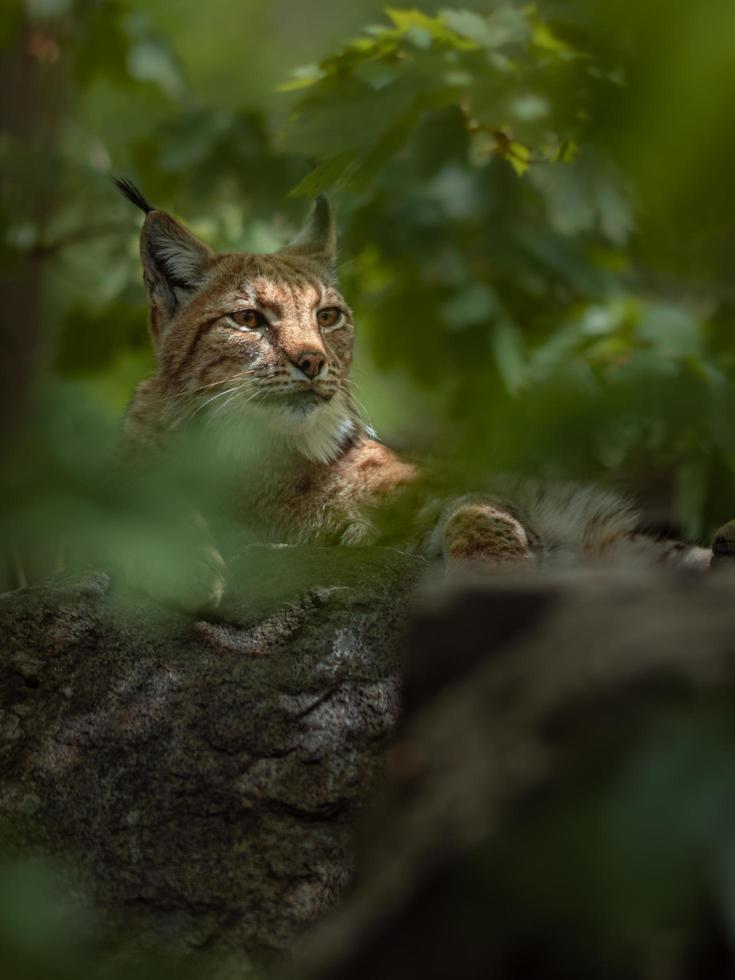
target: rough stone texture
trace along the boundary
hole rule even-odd
[[[262,549],[246,563],[252,575],[248,589],[215,617],[198,620],[148,605],[121,603],[103,572],[0,596],[0,772],[0,819],[21,841],[78,863],[86,886],[109,922],[131,929],[143,940],[175,951],[244,949],[257,957],[288,947],[296,934],[334,904],[352,874],[351,823],[379,769],[398,714],[397,642],[404,627],[407,589],[415,576],[416,560],[395,552],[318,549]]]
[[[412,586],[422,569],[417,559],[388,550],[254,549],[244,557],[238,596],[215,615],[199,620],[149,605],[122,603],[104,573],[0,596],[0,772],[0,822],[22,842],[78,862],[86,887],[109,922],[173,952],[248,953],[260,960],[293,947],[296,939],[333,907],[353,875],[353,829],[362,809],[355,887],[295,953],[294,975],[303,980],[486,976],[491,957],[499,955],[491,928],[464,930],[464,909],[484,907],[480,896],[462,890],[477,848],[497,838],[532,795],[568,771],[576,751],[603,735],[613,744],[675,693],[686,705],[713,695],[735,698],[735,580],[726,573],[700,578],[637,571],[583,570],[436,585],[416,608]],[[496,970],[495,976],[549,977],[544,959],[540,973]],[[403,718],[398,723],[399,651],[405,692]],[[375,800],[376,776],[386,768],[388,784]]]
[[[341,908],[311,935],[295,960],[293,980],[400,980],[452,976],[464,980],[488,977],[534,980],[574,976],[609,978],[733,976],[735,957],[719,972],[702,965],[703,946],[690,962],[669,936],[652,938],[648,961],[618,972],[606,963],[604,949],[586,963],[552,961],[554,927],[524,936],[520,959],[503,960],[503,932],[494,932],[493,895],[477,876],[477,854],[507,832],[518,814],[526,813],[596,745],[601,753],[586,758],[586,766],[608,759],[615,746],[625,745],[632,731],[672,703],[696,720],[698,707],[735,704],[735,574],[697,577],[631,570],[618,574],[597,570],[523,576],[431,593],[415,616],[406,641],[408,711],[386,765],[387,782],[362,831],[355,887]],[[673,960],[662,973],[651,966],[668,941]]]

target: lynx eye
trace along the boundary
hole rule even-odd
[[[343,320],[343,313],[339,308],[333,307],[329,307],[318,310],[317,319],[320,327],[328,329],[337,327],[341,325]]]
[[[229,318],[233,323],[239,327],[251,330],[259,330],[269,325],[268,322],[264,316],[258,311],[254,309],[247,309],[234,312],[229,314]]]

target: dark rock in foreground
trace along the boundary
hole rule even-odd
[[[300,931],[334,905],[352,873],[351,823],[379,771],[398,713],[398,640],[404,628],[407,590],[415,575],[415,560],[395,553],[322,549],[257,549],[256,575],[240,598],[213,618],[199,620],[138,602],[131,607],[115,597],[104,574],[8,593],[0,599],[0,761],[2,780],[0,819],[27,845],[78,864],[86,887],[107,922],[149,944],[179,951],[202,947],[218,951],[237,948],[256,955],[286,949]]]
[[[654,976],[688,980],[735,975],[735,942],[731,914],[735,883],[735,578],[725,573],[702,577],[599,568],[552,575],[529,575],[431,592],[416,613],[406,642],[407,714],[387,759],[387,782],[361,831],[355,886],[340,909],[314,932],[297,956],[293,976],[301,980],[424,980],[438,978],[516,980],[648,980]]]
[[[242,953],[259,960],[293,949],[298,980],[454,977],[540,978],[732,975],[714,886],[699,868],[725,868],[735,836],[726,836],[735,785],[735,582],[726,574],[701,577],[606,569],[504,576],[480,583],[436,584],[417,604],[412,586],[422,569],[419,560],[390,550],[254,549],[244,557],[239,589],[217,615],[198,619],[117,598],[103,573],[0,596],[0,713],[1,816],[8,840],[76,863],[85,889],[112,928],[170,952]],[[399,687],[406,707],[399,722]],[[626,922],[645,923],[630,935]]]

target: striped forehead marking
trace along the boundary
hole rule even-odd
[[[278,281],[263,275],[241,283],[240,290],[247,303],[253,306],[257,305],[270,307],[277,310],[282,310],[284,306],[299,308],[322,300],[324,296],[324,288],[322,284],[305,276],[295,277]]]

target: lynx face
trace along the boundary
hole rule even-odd
[[[217,255],[170,215],[152,208],[131,185],[120,183],[120,188],[148,214],[141,235],[141,255],[150,301],[150,330],[159,365],[159,382],[167,400],[169,423],[175,426],[194,418],[257,419],[276,433],[294,440],[301,452],[310,458],[327,462],[350,433],[356,415],[348,389],[353,343],[352,314],[335,283],[336,237],[333,218],[327,202],[320,198],[309,222],[294,243],[270,255],[232,254]]]
[[[271,256],[227,255],[213,259],[194,298],[160,332],[158,354],[162,372],[175,391],[189,393],[198,403],[198,410],[224,414],[230,411],[270,418],[277,427],[302,427],[306,417],[325,411],[335,399],[338,405],[347,391],[353,343],[352,313],[341,295],[316,264],[306,258],[277,253]]]

